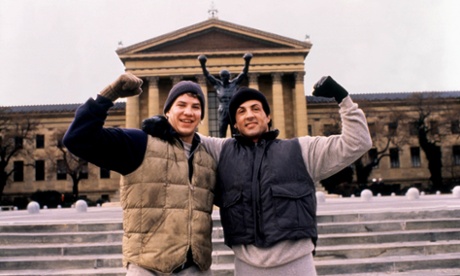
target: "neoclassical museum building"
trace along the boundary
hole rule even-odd
[[[213,17],[202,22],[116,50],[126,70],[143,79],[143,92],[140,96],[127,98],[126,102],[118,101],[109,113],[105,127],[120,127],[139,128],[145,118],[162,113],[163,105],[172,86],[182,80],[192,80],[200,85],[207,99],[205,117],[198,130],[203,135],[218,136],[218,102],[215,89],[204,77],[197,58],[201,53],[207,56],[207,69],[218,79],[220,70],[227,69],[234,77],[242,71],[244,63],[243,54],[253,53],[248,76],[241,84],[263,91],[271,106],[273,127],[280,131],[280,138],[290,138],[307,135],[335,135],[340,129],[337,104],[331,100],[306,96],[304,87],[305,63],[312,45],[309,41],[302,41],[220,20]],[[401,188],[415,186],[422,188],[430,186],[430,173],[427,159],[412,128],[415,120],[420,118],[420,108],[426,106],[430,112],[425,124],[430,127],[429,138],[436,142],[442,151],[443,176],[446,181],[456,181],[460,176],[460,91],[373,93],[368,94],[352,94],[352,98],[365,110],[375,147],[361,159],[365,165],[377,154],[380,158],[378,164],[374,164],[368,178],[369,184],[375,179],[381,179],[387,185],[397,185]],[[72,192],[72,180],[55,165],[62,159],[57,150],[51,158],[48,148],[56,145],[57,133],[64,132],[72,120],[78,104],[17,106],[1,107],[8,111],[2,114],[14,118],[30,117],[40,121],[35,136],[36,141],[30,145],[31,157],[15,156],[9,163],[8,168],[15,170],[4,189],[4,197],[27,196],[38,190],[53,190],[63,193]],[[93,200],[100,198],[117,199],[120,175],[87,163],[87,177],[79,182],[79,194]],[[354,175],[352,182],[357,182]],[[318,189],[323,189],[319,182]],[[32,162],[35,166],[27,166]]]

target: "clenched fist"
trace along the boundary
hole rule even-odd
[[[131,73],[127,72],[119,76],[113,83],[108,86],[102,91],[101,91],[100,95],[105,97],[113,101],[119,98],[128,97],[138,95],[142,93],[142,87],[143,81]]]
[[[313,96],[321,97],[334,98],[338,102],[336,103],[341,103],[344,98],[348,96],[348,92],[340,85],[333,79],[329,76],[325,76],[320,79],[314,86]]]

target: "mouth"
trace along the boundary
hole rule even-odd
[[[182,119],[179,121],[186,124],[190,124],[194,123],[194,121],[189,119]]]

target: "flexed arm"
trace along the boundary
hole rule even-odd
[[[314,181],[319,181],[328,177],[336,173],[352,163],[368,151],[372,146],[372,140],[368,129],[366,117],[363,111],[352,100],[347,91],[330,77],[323,77],[314,87],[313,95],[323,97],[334,98],[340,106],[339,110],[342,126],[341,134],[328,136],[317,136],[313,137],[309,136],[299,137],[299,142],[302,149],[302,154],[309,173]]]

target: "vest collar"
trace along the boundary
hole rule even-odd
[[[259,142],[263,140],[268,141],[266,142],[270,141],[275,140],[279,134],[279,130],[275,129],[270,131],[269,131],[262,134],[259,140]],[[239,142],[243,144],[251,145],[255,143],[250,139],[244,136],[239,133],[238,133],[234,135],[234,138]]]

